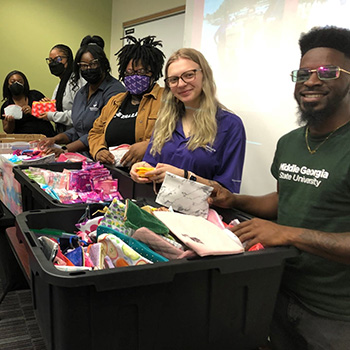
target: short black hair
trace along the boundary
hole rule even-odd
[[[301,52],[302,58],[310,49],[322,47],[335,49],[343,53],[348,58],[350,58],[350,30],[334,26],[327,26],[323,27],[316,27],[312,28],[309,32],[301,34],[299,41],[299,45]]]
[[[86,36],[83,40],[85,42],[78,50],[75,57],[74,64],[74,70],[73,68],[74,76],[74,80],[77,81],[80,76],[80,69],[78,64],[81,60],[82,55],[86,53],[86,52],[90,52],[94,59],[98,59],[102,72],[106,74],[107,80],[110,73],[111,69],[109,61],[102,47],[101,48],[101,43],[96,43],[94,39],[97,36],[90,37],[90,40],[84,40],[88,38]]]
[[[28,80],[26,76],[22,72],[17,70],[12,70],[14,71],[9,72],[5,78],[3,86],[3,100],[8,100],[12,99],[12,94],[9,88],[9,84],[8,81],[12,75],[18,74],[19,75],[23,78],[24,84],[24,94],[27,98],[29,95],[29,93],[30,89]]]
[[[158,50],[157,46],[163,47],[161,41],[155,41],[155,36],[148,36],[141,39],[137,39],[131,35],[124,37],[120,39],[122,40],[126,39],[132,43],[123,46],[115,55],[117,56],[118,60],[118,65],[119,79],[124,80],[125,75],[125,71],[131,59],[136,65],[139,61],[146,70],[149,66],[152,73],[152,77],[157,81],[161,77],[163,76],[162,69],[164,64],[165,56],[163,52],[159,48]]]

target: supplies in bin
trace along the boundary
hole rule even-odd
[[[32,115],[36,117],[39,117],[41,113],[50,112],[56,112],[56,100],[52,100],[48,101],[34,101],[32,104]]]
[[[4,143],[0,143],[0,153],[4,154],[4,155],[11,163],[18,164],[26,164],[47,163],[54,162],[55,158],[54,154],[45,155],[42,150],[37,149],[37,142],[16,141],[18,142],[7,143],[9,144]]]
[[[216,225],[209,221],[201,217],[172,212],[156,211],[153,214],[164,223],[171,231],[178,238],[187,246],[196,252],[199,256],[216,255],[221,255],[242,253],[245,249],[239,239],[232,238],[233,233],[229,230],[221,229]]]
[[[76,170],[72,170],[64,169],[63,172],[55,172],[50,170],[32,167],[22,170],[26,175],[37,182],[41,187],[45,191],[54,198],[65,204],[80,203],[110,202],[114,198],[122,199],[118,189],[118,180],[114,179],[109,170],[99,163],[94,163],[82,162],[82,169]]]
[[[165,234],[169,231],[157,218],[147,212],[137,211],[137,206],[127,199],[127,205],[116,199],[114,199],[108,208],[103,209],[104,215],[98,217],[90,218],[85,221],[75,224],[79,231],[75,236],[68,233],[47,229],[34,230],[37,235],[44,235],[58,244],[58,248],[54,260],[54,264],[61,270],[66,271],[70,271],[92,269],[102,269],[137,265],[168,261],[168,259],[154,251],[148,246],[141,241],[137,240],[130,236],[138,226],[148,226]],[[128,235],[119,232],[128,226],[134,227],[130,230],[124,230]],[[47,245],[47,238],[41,240]],[[50,255],[45,255],[51,260],[52,250]],[[46,251],[48,247],[43,247]],[[109,228],[103,225],[109,225]]]
[[[75,225],[79,231],[75,234],[71,234],[48,229],[36,230],[36,235],[40,233],[47,236],[59,245],[58,250],[55,244],[49,242],[45,239],[41,239],[46,256],[51,260],[53,252],[57,250],[56,255],[53,260],[55,265],[61,270],[67,271],[93,269],[105,269],[165,262],[175,259],[220,255],[237,254],[244,252],[244,248],[238,237],[226,228],[227,224],[220,222],[220,216],[211,208],[209,212],[210,221],[201,217],[172,212],[163,208],[152,208],[148,205],[145,211],[128,198],[125,203],[115,198],[108,207],[98,211],[99,215],[92,218],[87,218]]]

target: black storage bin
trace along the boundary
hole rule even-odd
[[[53,228],[71,232],[75,229],[74,225],[84,212],[81,208],[41,210],[22,213],[16,218],[17,234],[25,243],[29,252],[33,301],[37,319],[48,348],[52,350],[82,349],[86,350],[115,349],[130,350],[205,349],[255,349],[266,340],[285,259],[296,255],[296,249],[285,247],[280,247],[234,255],[177,260],[149,265],[72,273],[59,271],[45,257],[36,238],[30,229]],[[231,210],[231,219],[235,218],[235,212]]]
[[[71,204],[64,204],[52,197],[39,187],[41,186],[26,175],[22,170],[32,167],[47,169],[52,171],[61,172],[65,169],[82,169],[82,163],[50,163],[48,164],[24,165],[18,165],[13,168],[14,177],[21,185],[23,211],[26,211],[36,209],[46,209],[78,207],[86,207],[87,203]],[[114,179],[118,179],[118,188],[121,195],[125,198],[132,198],[134,183],[128,173],[114,167],[108,167]]]
[[[11,248],[8,240],[6,236],[6,229],[10,227],[15,226],[15,218],[13,214],[8,210],[4,204],[0,200],[0,211],[1,215],[0,220],[0,281],[1,285],[0,302],[1,303],[3,299],[9,291],[29,288],[29,287],[24,274]]]

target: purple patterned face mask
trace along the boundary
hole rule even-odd
[[[124,79],[124,83],[126,87],[127,90],[133,95],[138,95],[142,94],[149,89],[150,85],[151,77],[143,75],[132,75],[130,76],[125,76]]]

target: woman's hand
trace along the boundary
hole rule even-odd
[[[42,112],[44,113],[40,113],[40,115],[36,118],[45,120],[49,121],[47,114],[47,112]]]
[[[105,149],[100,149],[95,156],[95,160],[105,164],[115,164],[115,158],[111,152],[109,150]]]
[[[3,116],[3,120],[7,122],[11,122],[10,123],[15,121],[15,118],[14,117],[10,115],[4,115],[6,114],[2,115]]]
[[[55,144],[55,140],[52,136],[52,138],[45,138],[40,141],[39,140],[38,147],[41,150],[46,150],[53,147],[52,146]],[[50,153],[52,153],[51,151]]]
[[[53,153],[54,153],[56,158],[58,158],[60,154],[64,153],[65,151],[63,149],[56,147],[49,147],[42,151],[46,155]]]
[[[165,177],[167,171],[173,174],[183,177],[184,173],[184,170],[171,165],[162,163],[158,163],[154,170],[144,173],[144,177],[140,177],[137,173],[136,168],[141,167],[148,167],[153,168],[148,163],[143,161],[144,162],[139,162],[134,164],[131,169],[130,174],[132,178],[135,182],[146,183],[153,182],[158,183],[162,183]]]
[[[138,162],[133,164],[130,171],[130,175],[132,179],[136,182],[141,183],[149,183],[153,181],[150,179],[151,175],[148,175],[152,173],[150,172],[145,173],[145,176],[140,177],[137,171],[137,168],[141,167],[152,168],[152,166],[148,163],[144,161],[140,162]]]
[[[50,98],[46,97],[43,98],[39,101],[42,102],[49,102],[52,100]]]
[[[184,170],[171,165],[162,163],[158,163],[154,171],[147,173],[152,176],[152,181],[153,181],[157,183],[162,183],[165,177],[167,171],[175,175],[182,177],[184,177]]]
[[[30,106],[28,105],[24,105],[22,108],[22,112],[25,114],[31,114],[32,110]]]
[[[7,115],[3,115],[3,119],[2,123],[3,125],[3,129],[6,133],[10,134],[14,132],[15,128],[15,118],[13,116]]]
[[[145,153],[148,145],[148,141],[141,141],[143,142],[138,142],[130,146],[129,150],[125,153],[120,162],[124,167],[129,167],[133,165],[134,163],[139,162],[143,159]]]

